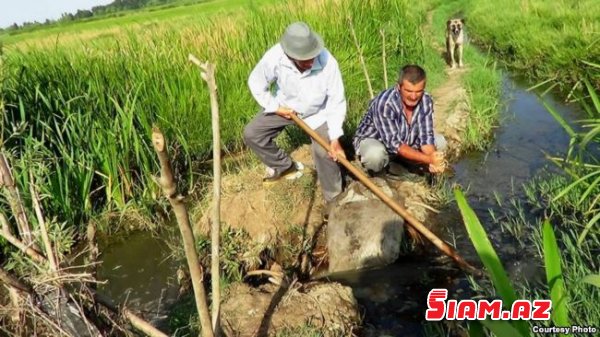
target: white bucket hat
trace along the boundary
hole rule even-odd
[[[281,38],[280,43],[285,53],[290,57],[297,60],[307,60],[312,59],[319,55],[324,48],[324,44],[322,38],[312,30],[310,28],[305,22],[296,22],[289,25]]]

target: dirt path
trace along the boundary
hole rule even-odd
[[[461,69],[447,69],[448,78],[445,83],[431,92],[434,100],[434,123],[435,131],[444,135],[448,142],[448,156],[451,161],[456,160],[461,153],[462,135],[466,127],[469,110],[467,93],[462,83],[462,78],[469,69],[463,68]]]
[[[469,67],[452,69],[447,66],[445,70],[447,77],[446,81],[440,86],[434,89],[431,93],[434,100],[434,123],[435,131],[443,134],[449,142],[449,149],[448,153],[451,160],[455,160],[460,155],[461,149],[461,134],[465,131],[469,110],[467,93],[463,85],[463,76],[469,71]],[[430,42],[438,52],[438,54],[446,56],[446,50],[445,45],[440,44],[436,38],[432,37]],[[430,32],[429,36],[433,36],[433,11],[429,11],[427,18],[427,22],[424,28],[425,32]]]

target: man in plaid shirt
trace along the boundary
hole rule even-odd
[[[425,92],[426,78],[425,70],[417,65],[407,65],[401,69],[397,84],[393,87],[382,92],[370,101],[368,111],[361,121],[359,125],[353,140],[353,146],[364,168],[371,174],[377,174],[388,168],[390,157],[397,158],[402,162],[427,168],[430,173],[441,173],[444,169],[444,151],[447,143],[441,134],[434,134],[433,123],[433,102],[431,96]]]

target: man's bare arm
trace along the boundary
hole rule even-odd
[[[423,164],[432,164],[436,165],[442,162],[444,159],[443,155],[437,151],[434,145],[425,145],[421,147],[421,150],[417,150],[405,144],[401,144],[398,150],[398,155],[402,157],[411,161]]]
[[[427,164],[433,164],[433,156],[429,154],[425,154],[425,153],[415,149],[405,144],[401,144],[398,150],[398,155],[404,158],[418,163]]]
[[[436,152],[436,147],[433,145],[429,145],[423,145],[421,148],[421,152],[422,152],[427,155],[432,155],[432,153]]]

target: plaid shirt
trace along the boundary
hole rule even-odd
[[[368,111],[361,121],[353,139],[353,143],[356,153],[359,154],[359,145],[362,140],[366,138],[373,138],[383,143],[390,154],[397,154],[398,149],[401,144],[405,144],[413,148],[418,149],[424,145],[434,145],[433,112],[433,101],[431,97],[428,93],[424,93],[423,97],[415,108],[412,117],[410,126],[402,108],[401,95],[395,86],[382,92],[370,101]]]

